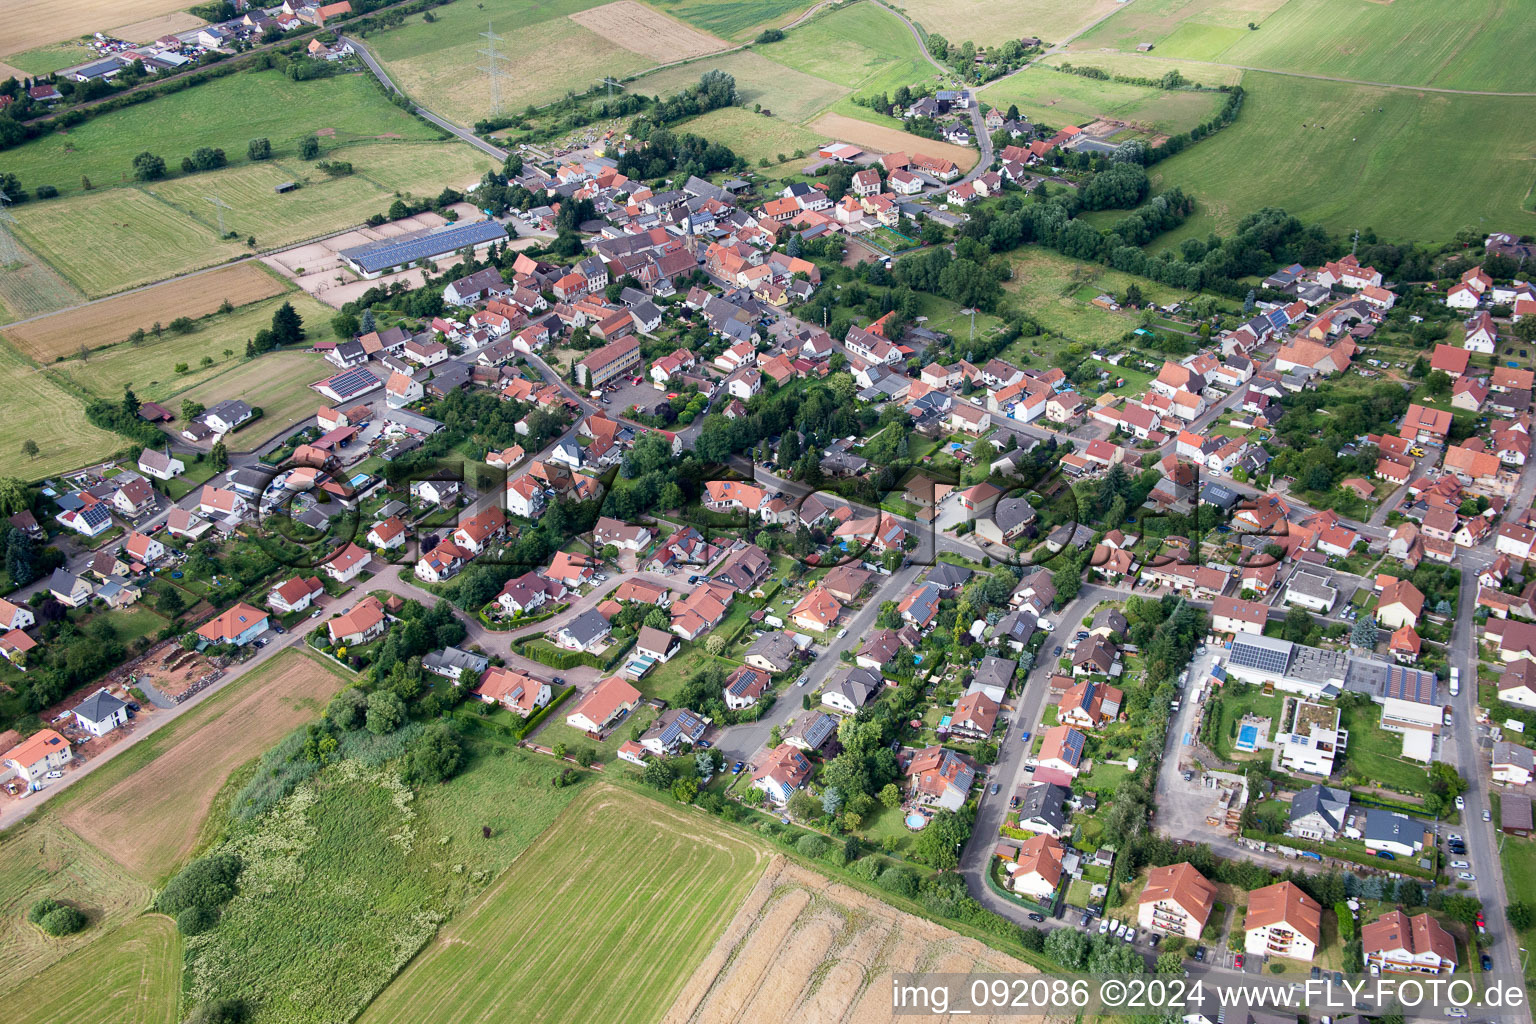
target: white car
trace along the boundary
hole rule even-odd
[[[847,628],[843,628],[838,631],[837,636],[840,639],[846,636],[848,631]]]
[[[1491,821],[1491,814],[1490,810],[1485,808],[1482,812],[1482,819],[1485,823]]]
[[[1454,869],[1465,869],[1470,867],[1468,860],[1454,860],[1450,862],[1450,867]]]
[[[1465,810],[1465,801],[1463,795],[1457,795],[1455,798],[1455,806],[1457,810]]]
[[[1107,917],[1101,920],[1098,930],[1099,934],[1105,934],[1109,929],[1112,922]]]
[[[1463,838],[1461,835],[1452,833],[1448,837],[1448,842],[1455,844],[1463,842]]]
[[[45,779],[59,779],[63,778],[63,772],[57,770],[46,773]]]
[[[1445,1012],[1448,1017],[1455,1018],[1465,1018],[1468,1016],[1466,1008],[1456,1006],[1446,1007]]]
[[[1459,872],[1457,877],[1461,880],[1466,881],[1476,881],[1476,875],[1468,871],[1463,870]]]

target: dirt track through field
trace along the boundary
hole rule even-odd
[[[69,807],[64,822],[139,878],[151,883],[168,873],[190,852],[215,797],[232,771],[265,751],[287,732],[317,717],[327,701],[346,683],[339,673],[297,651],[282,654],[197,709],[167,732],[161,751],[153,759],[94,796]]]
[[[570,19],[605,39],[631,51],[658,61],[683,60],[731,48],[730,43],[691,27],[633,0],[617,0],[611,3],[570,14]]]
[[[961,170],[968,170],[977,163],[980,154],[975,149],[927,139],[904,131],[874,124],[840,114],[823,114],[807,127],[829,138],[852,143],[878,153],[904,153],[910,156],[914,153],[952,160]]]
[[[82,346],[92,349],[121,342],[136,328],[150,329],[156,322],[167,324],[181,316],[197,319],[218,310],[226,299],[235,308],[285,292],[284,284],[254,261],[208,273],[195,275],[74,308],[2,329],[5,337],[23,354],[41,364],[52,363],[57,357],[75,355]]]
[[[930,921],[904,914],[879,900],[780,858],[775,858],[663,1018],[661,1024],[745,1024],[765,1020],[794,1020],[803,1024],[897,1021],[891,1010],[891,975],[898,971],[1035,973],[1032,967]]]

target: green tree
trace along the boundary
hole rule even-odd
[[[33,439],[27,439],[22,443],[21,448],[22,453],[29,459],[33,459],[37,458],[40,452],[38,444]]]
[[[221,472],[227,469],[229,464],[227,448],[222,440],[212,446],[209,456],[210,463],[216,472]]]
[[[883,806],[889,809],[893,809],[899,806],[902,798],[899,787],[894,783],[888,783],[880,790],[879,799]]]
[[[301,140],[300,147],[300,155],[302,159],[309,160],[317,159],[320,155],[320,144],[317,137],[310,135]]]
[[[146,151],[141,153],[133,158],[132,165],[135,178],[140,181],[154,181],[164,177],[166,169],[164,160],[160,157]]]
[[[1183,957],[1181,953],[1172,951],[1164,951],[1158,955],[1155,965],[1155,971],[1159,974],[1177,974],[1183,972]]]
[[[432,723],[412,747],[407,774],[413,781],[424,783],[442,782],[451,777],[458,771],[463,761],[463,751],[456,735],[446,722],[438,721]]]
[[[363,723],[367,708],[368,696],[363,690],[350,686],[333,697],[326,707],[325,718],[336,728],[342,731],[349,731],[359,728]]]
[[[392,691],[377,691],[368,695],[365,718],[365,725],[369,732],[375,735],[383,735],[396,731],[404,721],[406,713],[404,702]]]
[[[265,138],[251,139],[248,145],[248,157],[253,161],[268,160],[272,154],[272,147],[269,139]]]
[[[1351,631],[1350,641],[1352,645],[1366,651],[1373,651],[1378,641],[1378,628],[1374,615],[1366,615],[1357,619]]]

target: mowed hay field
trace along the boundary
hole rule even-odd
[[[816,0],[658,0],[656,6],[710,33],[739,42],[750,40],[763,28],[781,28],[792,22],[813,5]]]
[[[166,916],[148,915],[130,922],[105,935],[96,935],[88,947],[32,977],[0,1001],[0,1024],[35,1024],[40,1021],[68,1022],[72,1024],[173,1024],[178,1018],[181,943],[174,922]]]
[[[82,389],[107,400],[120,397],[125,386],[131,385],[141,400],[169,403],[173,408],[180,393],[199,389],[227,374],[231,380],[244,380],[247,376],[283,368],[295,357],[313,370],[315,380],[325,375],[327,363],[299,351],[265,354],[252,361],[245,360],[245,343],[261,329],[270,326],[273,313],[285,302],[290,303],[303,319],[310,338],[330,337],[328,321],[335,312],[299,290],[198,320],[192,333],[182,335],[166,331],[158,339],[151,335],[137,345],[122,343],[91,354],[89,359],[74,358],[45,366],[43,371],[73,389]],[[188,369],[179,374],[174,367],[184,362]],[[200,364],[204,356],[214,360],[208,367]]]
[[[178,400],[188,399],[210,407],[223,400],[237,398],[264,410],[264,417],[258,422],[228,437],[225,442],[231,452],[247,452],[280,431],[314,415],[315,410],[327,401],[308,386],[339,371],[318,354],[296,351],[268,353],[259,359],[245,362],[177,395]]]
[[[149,890],[51,815],[38,815],[10,832],[6,838],[6,856],[0,859],[0,993],[85,945],[139,911],[149,899]],[[26,920],[26,913],[34,903],[46,896],[79,908],[90,919],[90,928],[73,936],[52,939]],[[0,1006],[13,1001],[0,998]]]
[[[930,921],[903,913],[877,899],[778,857],[772,862],[661,1021],[665,1024],[754,1024],[761,1021],[792,1020],[806,1024],[908,1020],[893,1014],[891,1006],[892,974],[896,972],[995,973],[1018,975],[1036,973],[1033,967]],[[1005,1016],[978,1020],[1010,1020]]]
[[[1141,42],[1154,42],[1160,55],[1334,76],[1367,81],[1494,91],[1536,91],[1536,62],[1510,57],[1536,48],[1536,24],[1527,5],[1500,0],[1290,0],[1137,0],[1074,43],[1074,48],[1134,49]]]
[[[559,99],[568,91],[582,92],[608,75],[620,78],[659,63],[609,40],[567,16],[601,5],[594,0],[486,0],[478,4],[451,4],[431,11],[436,20],[428,25],[418,14],[407,18],[402,26],[370,35],[368,44],[393,78],[412,97],[445,117],[467,126],[491,113],[492,105],[488,75],[474,69],[484,65],[487,23],[502,37],[497,46],[506,75],[499,84],[503,111],[514,111]]]
[[[231,772],[262,753],[290,730],[319,716],[326,702],[348,682],[339,670],[297,651],[283,652],[140,743],[71,789],[61,819],[139,878],[153,883],[170,874],[190,851],[216,795]]]
[[[40,362],[50,362],[60,356],[73,356],[81,346],[92,349],[120,342],[137,327],[149,328],[156,322],[167,323],[179,316],[199,318],[215,311],[225,300],[238,307],[285,291],[286,285],[256,262],[252,262],[168,283],[88,305],[6,329],[3,336],[26,356]]]
[[[1462,229],[1528,232],[1536,229],[1529,207],[1536,148],[1536,101],[1514,98],[1452,95],[1367,87],[1249,72],[1242,81],[1247,94],[1239,119],[1226,130],[1153,167],[1154,191],[1178,185],[1199,199],[1198,211],[1184,225],[1158,240],[1159,246],[1230,229],[1244,214],[1274,205],[1338,233],[1369,227],[1391,239],[1444,240]],[[1439,141],[1458,136],[1485,140],[1478,146],[1442,146]]]
[[[1220,107],[1226,96],[1215,91],[1171,90],[1097,80],[1036,65],[979,92],[981,101],[1005,109],[1015,104],[1026,119],[1058,128],[1071,124],[1080,126],[1098,118],[1109,118],[1168,135],[1185,131],[1210,118]]]
[[[29,480],[99,462],[127,444],[126,438],[98,429],[85,420],[81,401],[8,346],[0,343],[0,376],[11,382],[5,415],[4,440],[0,445],[0,476],[13,476]],[[34,440],[41,450],[36,459],[22,455],[21,446],[25,440]]]
[[[728,144],[734,153],[754,164],[764,158],[772,165],[780,164],[780,156],[792,162],[796,150],[810,154],[826,140],[823,136],[785,119],[763,116],[743,107],[728,107],[718,109],[685,122],[686,130]]]
[[[915,153],[952,160],[962,171],[969,171],[979,160],[979,152],[974,149],[923,138],[904,131],[880,126],[840,114],[824,114],[808,126],[826,138],[845,141],[882,153]]]
[[[848,88],[809,74],[789,68],[752,50],[746,50],[703,59],[643,76],[630,84],[630,89],[649,95],[669,96],[697,84],[703,74],[717,69],[735,77],[742,106],[749,109],[758,104],[777,118],[795,125],[810,118],[850,93]],[[738,153],[737,142],[745,145],[751,141],[722,135],[719,139]]]
[[[719,38],[692,28],[635,0],[616,1],[568,15],[571,20],[609,41],[658,62],[668,62],[702,55],[727,48],[730,44]]]
[[[98,297],[217,263],[246,250],[240,241],[218,239],[216,229],[193,220],[173,206],[160,201],[150,189],[108,189],[65,199],[29,203],[16,209],[14,229],[23,242],[90,297]]]
[[[270,138],[275,158],[296,158],[301,138],[320,132],[323,150],[380,138],[422,141],[442,139],[442,134],[388,102],[371,78],[359,73],[297,83],[276,70],[233,74],[103,116],[7,150],[5,165],[30,188],[51,183],[65,196],[82,192],[82,177],[88,177],[97,190],[109,185],[134,184],[132,159],[146,149],[162,157],[173,171],[196,146],[221,147],[232,164],[246,164],[249,139]],[[188,181],[206,181],[211,174],[189,175]]]
[[[453,921],[363,1013],[364,1024],[412,1024],[428,1018],[446,1023],[494,1020],[611,1022],[653,1021],[671,1005],[683,984],[767,864],[769,853],[744,835],[719,828],[709,818],[599,783],[577,798],[542,836],[520,856],[476,905]]]
[[[1071,63],[1077,66],[1097,68],[1113,74],[1137,77],[1159,78],[1171,70],[1177,70],[1187,81],[1200,83],[1208,87],[1241,84],[1244,70],[1163,57],[1145,53],[1121,53],[1097,51],[1092,53],[1067,52],[1051,56],[1033,67],[1051,68],[1064,63]],[[1006,83],[998,82],[998,88]]]
[[[185,8],[184,0],[49,0],[0,0],[0,24],[6,27],[0,35],[0,57],[87,34],[176,12]]]
[[[829,12],[824,12],[787,34],[784,40],[754,49],[775,62],[859,92],[876,92],[902,84],[912,85],[939,74],[926,60],[920,47],[906,26],[890,12],[873,3],[860,3]]]
[[[1008,3],[997,3],[992,0],[904,0],[901,6],[904,13],[927,32],[940,34],[956,45],[969,40],[980,46],[993,45],[1006,39],[1036,36],[1048,44],[1056,44],[1121,6],[1114,0],[1020,0]]]
[[[458,142],[380,142],[344,147],[339,157],[354,163],[355,174],[333,179],[296,159],[281,159],[124,188],[104,189],[67,198],[26,204],[16,210],[18,236],[90,297],[97,297],[205,267],[251,251],[245,240],[253,236],[262,250],[344,230],[388,209],[396,191],[438,194],[446,184],[459,188],[478,180],[495,161]],[[207,200],[211,195],[227,205],[223,212],[225,230],[237,232],[236,240],[218,237],[219,209]],[[290,179],[302,183],[298,190],[278,196],[272,187]]]
[[[0,324],[39,315],[83,301],[85,295],[36,254],[25,248],[9,231],[7,225],[0,224]]]

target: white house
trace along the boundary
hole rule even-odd
[[[72,711],[79,725],[93,736],[99,737],[126,724],[128,720],[128,709],[126,704],[103,688],[87,698]]]
[[[184,472],[185,464],[179,459],[171,455],[168,450],[164,452],[145,449],[138,460],[138,470],[144,475],[167,481]]]
[[[1244,928],[1246,953],[1259,956],[1281,956],[1311,963],[1321,942],[1321,906],[1292,882],[1287,881],[1253,890],[1250,894]]]

